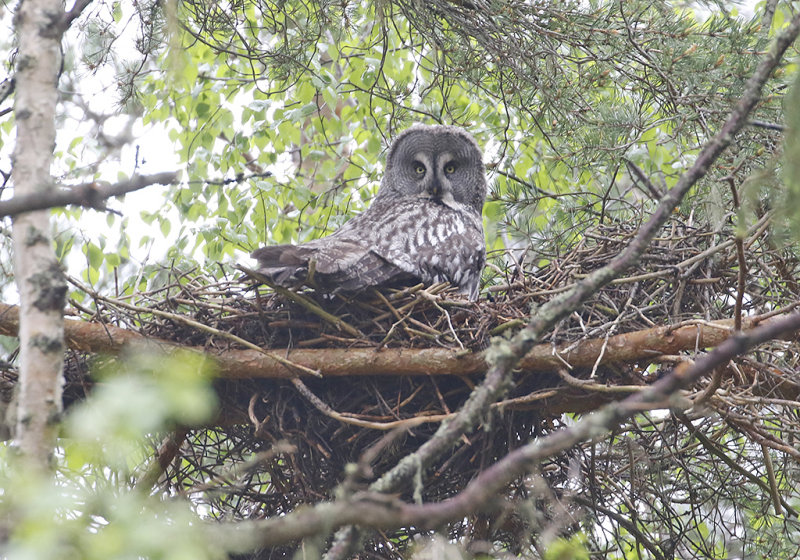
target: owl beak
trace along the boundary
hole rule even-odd
[[[430,184],[427,190],[430,195],[435,198],[441,198],[443,190],[440,180],[433,180]]]

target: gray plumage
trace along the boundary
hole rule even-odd
[[[397,136],[388,153],[385,174],[375,200],[367,210],[353,218],[329,236],[297,245],[266,246],[253,252],[252,257],[258,260],[259,270],[278,284],[289,287],[308,282],[326,291],[358,291],[372,286],[408,285],[418,280],[428,284],[447,280],[474,301],[478,296],[480,275],[485,262],[485,246],[481,215],[487,191],[481,150],[471,135],[460,127],[415,125]]]

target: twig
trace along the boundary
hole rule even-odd
[[[734,310],[735,330],[737,331],[741,330],[742,312],[746,278],[746,263],[744,251],[744,237],[737,227],[735,234],[736,253],[738,262],[737,285],[737,291]],[[731,190],[734,209],[738,212],[740,208],[739,198],[735,183],[735,179],[733,173],[725,178],[728,182]],[[744,159],[741,165],[744,163]]]
[[[443,313],[446,318],[450,331],[456,341],[461,349],[464,350],[465,348],[463,344],[456,333],[453,327],[449,313],[437,302],[438,297],[429,293],[424,290],[420,292],[423,298],[432,303],[439,311]]]
[[[180,428],[167,436],[156,450],[154,458],[142,476],[135,484],[136,489],[146,492],[150,492],[161,476],[176,456],[180,446],[188,433],[188,429],[184,428]]]
[[[406,319],[410,318],[410,311],[406,316],[401,316],[400,314],[386,297],[377,289],[373,289],[373,293],[383,302],[396,319],[392,324],[388,331],[377,347],[379,349],[384,347],[391,338],[398,326],[402,327],[407,332],[407,328],[405,325]]]
[[[364,338],[363,333],[340,318],[326,311],[308,298],[298,293],[276,284],[268,277],[257,271],[241,265],[236,264],[234,267],[260,282],[268,286],[275,291],[285,297],[293,301],[337,328],[346,332],[356,338]]]
[[[638,290],[638,284],[635,284],[622,308],[622,311],[618,312],[605,334],[603,344],[597,359],[593,366],[589,376],[592,380],[595,376],[598,368],[606,351],[608,341],[611,335],[615,330],[622,318],[624,312],[630,305]]]
[[[748,120],[748,125],[777,131],[782,132],[786,132],[786,126],[779,124],[756,120]]]
[[[645,384],[641,386],[633,385],[615,385],[615,386],[599,384],[589,379],[579,379],[569,374],[565,368],[558,368],[559,377],[563,380],[570,386],[586,390],[598,392],[615,394],[626,393],[634,393],[639,392],[646,388]]]
[[[724,367],[714,369],[712,377],[708,385],[702,393],[698,397],[694,399],[694,406],[696,407],[708,401],[720,387],[724,372]]]
[[[660,199],[664,195],[652,182],[642,169],[637,166],[634,162],[626,158],[622,158],[627,167],[629,172],[636,180],[644,185],[651,196],[656,200]]]
[[[779,516],[782,515],[782,509],[781,498],[776,479],[773,463],[767,446],[762,443],[761,448],[767,473],[767,479],[769,483],[770,494],[772,498],[775,514]],[[795,512],[794,514],[795,518],[797,515]]]
[[[293,378],[291,381],[297,390],[318,410],[325,415],[340,422],[360,427],[385,431],[397,429],[409,429],[426,423],[437,422],[441,422],[451,416],[450,414],[428,415],[419,415],[411,418],[389,422],[374,422],[358,419],[347,413],[340,413],[333,409],[318,397],[299,379]]]

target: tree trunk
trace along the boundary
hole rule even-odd
[[[55,426],[61,407],[62,375],[64,350],[63,313],[67,285],[53,249],[50,233],[49,210],[20,214],[13,221],[14,270],[20,298],[20,375],[17,400],[16,441],[23,454],[35,465],[44,468],[49,464],[55,438]],[[57,101],[57,84],[62,56],[60,50],[62,7],[61,0],[26,0],[19,4],[15,19],[18,39],[16,74],[15,114],[17,134],[12,173],[15,196],[39,194],[45,196],[53,190],[54,183],[50,173],[55,143],[55,112]]]

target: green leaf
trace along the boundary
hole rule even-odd
[[[89,265],[92,269],[99,270],[104,260],[104,254],[101,248],[93,243],[88,243],[86,246],[86,253],[88,260]]]

